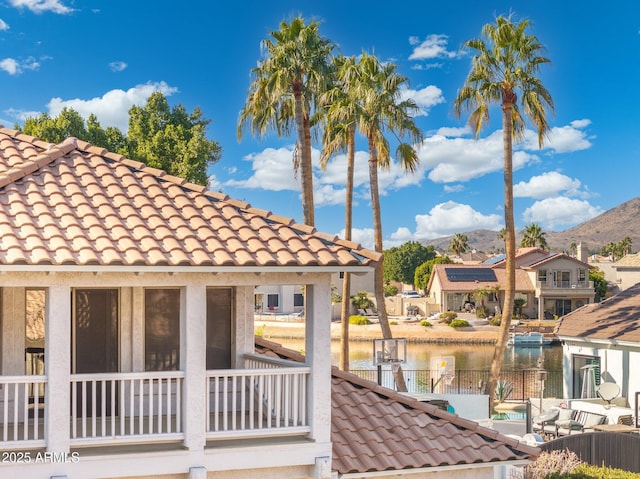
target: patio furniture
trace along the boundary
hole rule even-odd
[[[556,431],[555,422],[558,418],[561,410],[560,408],[553,408],[537,416],[533,417],[532,430],[535,433],[539,434],[544,437],[555,436]],[[566,411],[572,411],[570,410],[565,410]]]
[[[607,419],[605,415],[579,410],[574,410],[570,419],[557,420],[555,421],[556,437],[564,436],[573,434],[577,434],[589,431],[593,431],[595,426],[600,425],[605,423]]]

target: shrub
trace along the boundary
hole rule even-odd
[[[387,297],[394,296],[398,294],[398,289],[396,286],[392,285],[386,285],[384,288],[384,296]]]
[[[488,323],[493,326],[499,326],[501,323],[501,317],[500,315],[496,315],[488,320]]]
[[[367,292],[361,291],[355,295],[351,297],[352,305],[359,309],[365,309],[374,307],[374,303],[368,296]]]
[[[453,328],[469,327],[470,325],[467,320],[459,319],[455,319],[450,322],[449,325]]]
[[[427,327],[431,327],[433,325],[427,320],[422,320],[420,323],[421,326]]]
[[[263,324],[256,328],[255,329],[255,336],[262,337],[264,336],[265,325]]]
[[[392,325],[398,325],[398,322],[396,321],[390,321],[389,324]]]
[[[500,403],[505,401],[513,391],[513,387],[509,381],[503,380],[498,380],[496,385],[495,396],[496,401]]]
[[[457,318],[457,314],[458,313],[449,311],[447,312],[441,313],[439,316],[439,320],[441,323],[450,324],[453,320]]]
[[[570,477],[564,475],[575,470],[580,463],[578,456],[574,452],[567,450],[555,450],[557,451],[542,452],[534,462],[529,464],[524,467],[522,477],[528,479],[541,479],[549,477]]]
[[[366,325],[371,324],[371,321],[366,317],[358,315],[353,315],[349,317],[349,324],[358,325]]]
[[[487,318],[488,314],[488,308],[481,306],[480,306],[476,308],[476,317],[479,319],[483,319]]]

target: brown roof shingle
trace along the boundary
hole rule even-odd
[[[71,138],[58,145],[50,144],[13,130],[0,128],[0,265],[147,266],[253,267],[370,266],[382,256],[334,236],[321,233],[310,227],[212,191],[81,141]]]
[[[333,367],[332,372],[332,412],[331,425],[333,449],[332,468],[340,474],[412,469],[534,459],[540,452],[538,448],[529,446],[476,423],[365,380]],[[256,337],[256,352],[303,362],[304,356],[262,338]]]
[[[571,312],[561,318],[555,332],[558,336],[634,342],[640,342],[640,283],[639,283],[599,303],[592,303]]]

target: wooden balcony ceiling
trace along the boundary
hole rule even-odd
[[[12,130],[0,128],[0,265],[161,266],[248,267],[370,266],[380,259],[380,255],[332,235],[324,234],[310,227],[212,191],[76,139],[70,138],[56,146]]]

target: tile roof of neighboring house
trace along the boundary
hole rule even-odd
[[[640,252],[635,254],[628,254],[616,262],[613,266],[615,268],[640,268]]]
[[[472,265],[450,264],[436,264],[432,271],[432,275],[429,282],[429,288],[437,275],[442,291],[458,291],[462,292],[466,291],[470,292],[482,287],[491,287],[497,284],[503,288],[506,283],[506,270],[501,268],[492,269],[490,265]],[[496,282],[478,281],[451,281],[445,272],[445,268],[460,268],[475,269],[484,268],[493,270],[495,272]],[[516,279],[516,291],[526,292],[535,290],[526,272],[520,269],[516,269],[515,273]]]
[[[555,332],[558,336],[608,340],[630,342],[640,342],[640,282],[623,291],[599,303],[592,303],[571,312],[561,318]]]
[[[421,468],[466,465],[534,459],[540,452],[538,448],[529,446],[476,423],[417,400],[340,370],[332,368],[332,432],[333,454],[332,467],[338,474],[409,470]],[[305,360],[302,356],[277,344],[257,337],[255,350],[288,359]]]
[[[227,267],[280,268],[285,267],[302,268],[314,266],[351,267],[371,266],[381,255],[363,248],[359,244],[321,233],[310,227],[212,191],[84,142],[71,138],[58,145],[47,143],[16,131],[0,127],[0,266],[74,266],[97,267],[111,266],[146,267],[150,266],[223,268]]]

